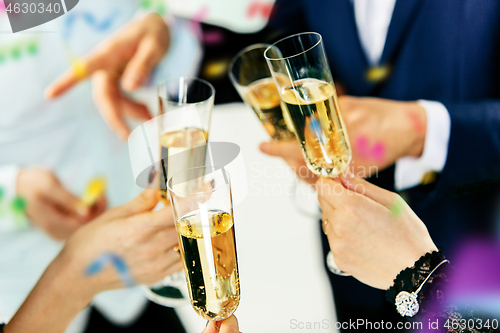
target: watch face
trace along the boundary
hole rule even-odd
[[[405,291],[401,291],[397,296],[395,300],[395,304],[398,312],[401,316],[406,317],[404,316],[412,317],[419,312],[419,305],[417,299],[417,294],[413,292],[409,293]]]

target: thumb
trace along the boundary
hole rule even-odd
[[[156,206],[158,202],[158,197],[157,190],[153,189],[149,189],[142,192],[139,196],[127,203],[123,205],[110,210],[106,214],[106,218],[109,219],[123,218],[138,214],[144,212],[152,210]]]
[[[265,142],[260,145],[260,150],[264,153],[268,155],[282,157],[292,157],[299,155],[297,156],[302,156],[300,148],[295,140],[289,141],[281,141],[283,142],[275,141]]]
[[[157,41],[153,38],[145,37],[140,43],[134,55],[125,68],[121,82],[123,89],[129,92],[134,90],[141,86],[148,78],[155,67],[163,57],[165,52],[156,46],[158,46]]]
[[[399,195],[393,192],[386,190],[375,185],[363,179],[356,177],[349,172],[344,175],[340,177],[342,183],[344,187],[352,191],[365,196],[377,202],[390,209],[394,204],[400,197]]]
[[[207,326],[203,331],[202,333],[238,333],[239,331],[238,321],[234,315],[232,315],[232,316],[222,321],[216,321],[218,322],[210,321]]]

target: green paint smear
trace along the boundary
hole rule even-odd
[[[396,217],[400,216],[403,212],[405,207],[404,202],[402,199],[398,198],[391,206],[390,208],[391,214],[395,217]]]
[[[151,0],[141,0],[140,5],[142,8],[146,9],[150,8],[152,4],[151,5]]]
[[[34,55],[38,53],[38,46],[36,42],[34,41],[32,42],[30,42],[27,46],[27,51],[30,55]]]
[[[21,58],[22,53],[20,48],[19,47],[15,47],[11,49],[11,55],[14,59],[18,60],[17,59]]]
[[[18,213],[24,213],[26,209],[26,200],[23,198],[18,196],[14,198],[11,203],[11,206],[14,211]]]
[[[159,15],[164,15],[166,13],[166,9],[165,5],[161,3],[161,4],[158,5],[157,10],[156,10]]]
[[[4,190],[1,186],[0,188],[0,201],[3,199],[5,191]]]

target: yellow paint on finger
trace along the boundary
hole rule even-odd
[[[72,63],[71,68],[73,73],[79,81],[87,77],[87,74],[85,64],[83,61],[77,58],[72,58]]]
[[[85,206],[90,207],[94,205],[97,201],[103,194],[105,192],[107,183],[105,178],[101,177],[96,177],[90,181],[87,185],[86,189],[81,201]]]

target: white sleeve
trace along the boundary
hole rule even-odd
[[[397,191],[408,189],[419,185],[422,179],[427,172],[442,172],[447,158],[448,148],[451,126],[451,120],[447,109],[442,103],[434,101],[420,100],[417,102],[425,109],[427,120],[427,126],[424,147],[421,157],[403,157],[396,161],[395,168],[395,187]]]
[[[9,205],[12,200],[16,195],[16,186],[17,178],[19,171],[19,167],[16,165],[6,165],[4,166],[0,166],[0,232],[3,232],[15,230],[18,228],[16,224],[14,219],[10,216],[9,212],[10,210]]]

